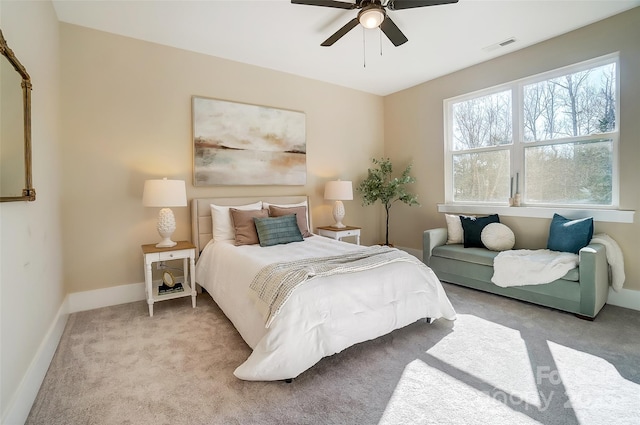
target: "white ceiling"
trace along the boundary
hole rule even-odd
[[[395,47],[377,30],[364,30],[359,25],[331,47],[321,47],[320,43],[357,15],[357,11],[291,4],[289,0],[203,0],[197,1],[175,0],[52,0],[60,21],[272,69],[327,82],[379,95],[386,95],[562,34],[640,5],[640,0],[536,0],[461,0],[455,4],[387,12],[409,40],[403,46]],[[491,50],[487,48],[512,37],[517,41],[511,45]]]

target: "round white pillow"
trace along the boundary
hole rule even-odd
[[[481,233],[481,242],[489,249],[495,251],[511,250],[515,244],[515,236],[511,229],[505,225],[500,223],[491,223],[484,227]]]

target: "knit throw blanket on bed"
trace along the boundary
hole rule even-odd
[[[411,255],[397,249],[384,246],[375,246],[369,248],[337,256],[304,259],[288,262],[283,262],[271,264],[262,268],[254,278],[250,287],[250,292],[254,297],[257,307],[265,319],[267,328],[269,327],[296,288],[303,283],[317,277],[357,272],[371,269],[395,262],[410,262],[425,267],[423,263]]]

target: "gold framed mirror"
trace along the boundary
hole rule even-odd
[[[0,31],[0,84],[0,202],[17,201],[35,201],[36,197],[35,190],[32,185],[31,128],[31,91],[32,87],[29,74],[8,46],[1,30]]]
[[[174,275],[169,271],[164,270],[163,275],[163,284],[170,288],[174,287],[176,283]]]

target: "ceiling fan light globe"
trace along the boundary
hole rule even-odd
[[[372,29],[378,27],[383,21],[385,17],[384,13],[380,9],[373,9],[365,10],[361,11],[358,18],[361,25],[368,29]]]

